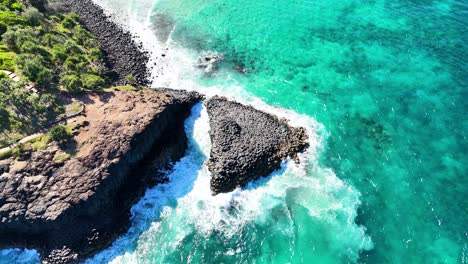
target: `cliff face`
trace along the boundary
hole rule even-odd
[[[12,160],[1,165],[3,173],[0,177],[0,242],[4,247],[25,246],[39,249],[45,261],[52,263],[73,262],[86,257],[109,244],[114,237],[122,233],[128,224],[129,208],[143,193],[150,183],[155,181],[155,172],[164,169],[183,156],[186,148],[186,137],[184,131],[184,121],[189,114],[192,106],[201,99],[199,94],[164,90],[158,92],[146,90],[139,92],[130,91],[107,93],[81,98],[86,105],[86,117],[80,117],[77,121],[79,125],[73,141],[66,146],[51,144],[44,150],[32,153],[30,158],[24,161]],[[68,160],[63,160],[64,150],[74,155]]]
[[[296,154],[302,151],[308,146],[306,130],[302,128],[295,128],[288,125],[286,120],[281,120],[276,117],[258,110],[252,107],[229,101],[222,97],[214,97],[206,102],[210,123],[210,134],[212,145],[208,167],[212,173],[211,184],[211,190],[214,195],[221,193],[233,191],[236,187],[243,187],[250,181],[269,174],[280,167],[281,162],[289,157],[296,158]]]

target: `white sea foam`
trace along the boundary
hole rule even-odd
[[[370,248],[372,244],[363,227],[357,227],[354,223],[360,201],[358,192],[338,179],[332,170],[320,167],[317,160],[327,134],[323,127],[311,117],[299,114],[291,110],[271,106],[246,91],[236,80],[232,72],[222,70],[212,77],[225,80],[213,86],[199,85],[204,72],[194,67],[198,54],[180,46],[169,37],[165,43],[159,42],[151,27],[150,15],[154,2],[145,1],[140,4],[150,8],[143,17],[128,4],[124,3],[118,8],[114,0],[95,1],[104,7],[124,28],[129,29],[150,53],[150,61],[148,67],[154,67],[151,78],[152,88],[164,87],[197,91],[209,96],[222,95],[245,104],[253,105],[258,109],[288,119],[293,126],[301,126],[307,129],[311,146],[308,151],[299,155],[301,164],[288,161],[282,164],[282,168],[271,176],[251,183],[244,189],[238,189],[230,193],[212,196],[209,187],[210,174],[205,165],[211,146],[208,133],[209,127],[207,112],[200,103],[193,108],[191,117],[186,121],[186,130],[189,140],[189,147],[185,157],[175,165],[174,171],[169,175],[170,181],[148,190],[145,195],[132,209],[132,225],[129,231],[115,242],[112,246],[85,263],[151,263],[146,257],[155,251],[162,256],[175,250],[187,235],[195,230],[207,237],[214,232],[220,233],[227,238],[234,236],[248,223],[265,221],[270,215],[272,209],[278,206],[288,207],[288,200],[292,195],[296,203],[308,210],[310,217],[322,222],[339,238],[356,237],[360,239],[360,248]],[[356,248],[356,245],[341,239],[345,248]],[[226,249],[226,254],[238,253],[239,249]],[[357,251],[350,250],[350,258],[357,258]],[[336,220],[340,217],[345,217],[345,221]]]
[[[225,84],[209,86],[199,84],[204,72],[195,67],[197,54],[180,46],[169,37],[165,43],[159,42],[151,27],[149,16],[145,20],[131,19],[125,23],[150,54],[149,67],[155,67],[151,75],[152,87],[165,87],[198,91],[209,97],[216,95],[222,95],[245,104],[253,105],[258,109],[288,119],[292,125],[306,127],[312,147],[306,152],[299,155],[302,162],[298,164],[291,162],[284,163],[281,169],[272,176],[251,183],[243,190],[238,189],[228,194],[222,194],[215,197],[211,196],[209,189],[210,175],[203,163],[209,154],[210,145],[208,133],[209,126],[206,111],[201,110],[201,116],[196,119],[201,106],[197,106],[188,122],[187,131],[188,135],[192,135],[187,156],[178,163],[174,171],[170,176],[171,180],[166,186],[159,186],[148,191],[145,197],[131,210],[134,216],[132,229],[139,229],[142,234],[140,238],[132,236],[139,232],[131,232],[119,240],[131,250],[122,254],[124,246],[119,249],[116,244],[106,252],[101,253],[92,262],[119,256],[113,259],[113,263],[134,263],[137,259],[141,262],[146,260],[138,258],[138,254],[151,252],[151,247],[157,246],[165,248],[164,252],[171,251],[168,247],[174,249],[183,238],[194,228],[199,232],[207,236],[214,231],[224,234],[227,238],[236,234],[246,224],[252,221],[261,221],[269,216],[270,210],[279,204],[286,204],[286,198],[291,189],[301,193],[297,201],[309,210],[310,216],[328,222],[331,228],[335,228],[337,232],[347,232],[361,238],[361,248],[371,248],[371,240],[364,234],[365,229],[356,227],[354,221],[359,200],[359,193],[339,180],[331,170],[322,168],[317,163],[317,157],[326,134],[322,126],[309,116],[298,114],[291,110],[270,106],[241,87],[229,71],[221,71],[211,78],[224,78]],[[335,220],[337,214],[344,214],[348,226],[343,226]],[[193,179],[193,186],[191,190],[185,185]],[[232,208],[236,209],[236,215],[228,212]],[[135,244],[128,247],[130,240]],[[132,14],[127,14],[127,18],[132,18]],[[137,243],[138,239],[146,242]]]

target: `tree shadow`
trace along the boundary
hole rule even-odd
[[[99,101],[100,99],[100,102],[104,103],[108,103],[112,97],[113,98],[115,95],[115,93],[113,92],[102,92],[100,93],[96,93],[96,96],[97,94]]]
[[[78,142],[73,138],[71,139],[70,139],[66,142],[60,145],[61,150],[70,155],[73,156],[77,153],[78,147]]]

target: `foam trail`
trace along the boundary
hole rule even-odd
[[[319,240],[323,236],[329,241],[328,252],[340,259],[348,262],[357,260],[358,251],[372,247],[372,242],[365,232],[365,228],[356,226],[354,222],[360,202],[358,192],[338,179],[332,170],[320,167],[317,160],[327,134],[325,129],[311,117],[298,114],[291,110],[271,106],[249,93],[237,82],[235,73],[222,69],[210,78],[221,80],[215,85],[201,85],[205,73],[194,66],[198,54],[181,46],[169,36],[166,42],[161,43],[153,31],[151,23],[151,12],[144,8],[154,7],[158,1],[142,1],[137,4],[143,6],[143,16],[134,6],[123,3],[116,5],[114,0],[95,1],[105,8],[121,24],[132,32],[150,54],[149,67],[153,69],[151,79],[152,87],[167,87],[198,91],[208,96],[222,95],[245,104],[250,104],[261,110],[289,119],[292,125],[306,127],[311,145],[308,151],[299,155],[302,163],[285,162],[280,170],[267,177],[251,183],[242,190],[238,189],[230,193],[211,196],[209,185],[210,175],[205,165],[211,147],[208,133],[209,125],[206,111],[202,105],[195,106],[185,126],[189,141],[189,146],[185,157],[175,165],[174,171],[169,175],[170,182],[147,190],[146,194],[132,209],[132,224],[130,230],[110,247],[85,263],[168,263],[171,256],[179,251],[187,239],[193,236],[209,241],[214,236],[226,241],[235,240],[238,235],[247,229],[252,227],[260,233],[259,226],[267,225],[275,216],[271,212],[287,212],[289,219],[282,230],[276,230],[277,233],[285,233],[285,238],[290,240],[290,250],[294,256],[294,243],[301,235],[294,232],[295,225],[294,210],[307,210],[308,217],[303,224],[305,228],[312,226],[321,232],[308,240]],[[226,256],[234,257],[245,255],[250,260],[256,255],[240,245],[245,243],[242,239],[228,248],[221,248]],[[254,244],[263,250],[269,239]],[[188,253],[188,259],[196,258],[196,249]]]
[[[271,106],[246,91],[236,80],[235,74],[228,70],[221,70],[211,77],[225,81],[213,85],[200,85],[202,79],[206,77],[203,71],[194,67],[198,54],[181,46],[170,37],[164,44],[159,41],[152,29],[150,14],[143,20],[126,13],[125,24],[151,55],[148,67],[153,67],[151,79],[153,88],[162,87],[179,88],[201,92],[209,97],[219,94],[242,103],[254,105],[258,109],[289,119],[292,125],[306,127],[312,145],[307,152],[300,154],[301,164],[287,162],[283,164],[283,168],[272,176],[252,183],[245,189],[212,197],[209,191],[209,173],[201,160],[193,158],[202,156],[204,161],[208,155],[210,146],[208,134],[208,123],[205,111],[201,111],[201,116],[187,132],[191,137],[187,157],[177,164],[176,169],[170,176],[172,180],[168,188],[179,188],[177,179],[185,172],[195,174],[193,189],[183,195],[171,192],[161,193],[157,188],[149,191],[143,200],[149,208],[154,208],[148,204],[156,203],[159,210],[147,210],[140,205],[135,206],[132,212],[147,220],[135,221],[133,227],[143,222],[152,222],[151,227],[144,231],[134,246],[124,254],[108,254],[107,257],[114,256],[113,263],[147,263],[152,251],[160,249],[152,261],[165,262],[164,256],[175,251],[183,239],[194,231],[207,238],[214,233],[221,234],[227,239],[239,233],[248,223],[267,221],[272,210],[278,206],[288,208],[290,196],[294,196],[295,202],[308,209],[309,216],[323,222],[336,238],[332,239],[341,250],[348,249],[347,257],[351,260],[357,260],[358,250],[372,248],[372,242],[365,234],[365,228],[354,225],[360,194],[337,178],[333,171],[319,166],[317,160],[327,134],[325,129],[311,117],[298,114],[293,111]],[[342,237],[356,237],[355,241],[345,241]],[[160,201],[165,201],[172,205],[161,207]],[[200,146],[198,154],[193,150]],[[237,213],[232,216],[233,207]],[[199,163],[186,163],[191,160]]]

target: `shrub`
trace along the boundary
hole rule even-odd
[[[23,53],[28,53],[32,54],[39,55],[45,60],[50,62],[52,58],[52,54],[50,54],[46,48],[42,46],[28,40],[29,41],[25,41],[19,48],[19,50]]]
[[[52,51],[52,58],[55,64],[60,64],[64,62],[67,58],[67,55],[62,45],[57,44],[53,46]]]
[[[88,58],[89,56],[90,60],[95,61],[101,60],[103,56],[102,57],[102,53],[100,49],[96,48],[92,48],[88,50]]]
[[[8,131],[11,127],[10,113],[9,112],[6,108],[5,106],[0,105],[0,131],[5,134],[7,129]]]
[[[9,79],[8,75],[5,73],[1,71],[0,72],[0,80],[3,79]]]
[[[26,42],[31,42],[37,44],[38,40],[38,32],[35,30],[31,28],[8,27],[8,30],[2,36],[2,41],[12,50],[17,50]]]
[[[32,7],[28,7],[23,14],[23,16],[27,21],[30,25],[35,26],[39,25],[44,19],[44,15],[36,8]]]
[[[59,125],[54,127],[49,131],[49,133],[48,134],[51,141],[54,141],[59,143],[63,143],[71,139],[71,134],[65,126]]]
[[[0,35],[2,35],[6,32],[8,28],[6,24],[2,23],[0,23]]]
[[[72,93],[77,93],[82,91],[83,89],[83,83],[79,77],[75,75],[67,75],[63,76],[60,82],[63,87],[63,88]]]
[[[86,30],[80,26],[76,26],[74,30],[73,38],[78,44],[82,45],[86,45],[90,43],[93,39],[93,36]]]
[[[65,28],[72,29],[78,24],[78,15],[74,13],[71,13],[64,17],[64,18],[61,23]]]
[[[13,29],[9,28],[11,29],[7,29],[7,31],[2,34],[2,39],[3,43],[5,43],[9,49],[15,50],[16,48],[16,33]]]
[[[40,11],[42,12],[46,11],[47,4],[47,0],[29,0],[29,1],[31,4],[32,5]]]
[[[19,3],[15,2],[17,3],[13,3],[10,5],[10,9],[16,11],[21,11],[23,6],[21,5],[23,4]]]
[[[74,72],[82,72],[87,70],[88,68],[89,62],[87,58],[83,55],[72,55],[67,58],[63,66],[66,71],[71,73]]]
[[[19,47],[24,43],[28,41],[38,44],[39,36],[39,32],[36,30],[32,28],[20,28],[16,30],[15,29],[15,34],[16,46]]]
[[[22,72],[30,81],[34,82],[43,87],[47,86],[51,84],[53,80],[53,71],[45,66],[43,60],[35,56],[25,55],[19,55],[16,60],[17,64],[21,67]]]
[[[97,75],[91,74],[83,74],[82,77],[84,87],[88,90],[94,90],[101,89],[105,84],[105,83],[104,79]]]
[[[135,84],[136,83],[136,79],[132,74],[128,74],[126,77],[127,81],[131,84]]]
[[[80,46],[77,45],[76,42],[70,39],[66,41],[64,45],[65,51],[67,54],[71,55],[75,54],[79,54],[83,53],[83,51]]]
[[[4,11],[0,10],[0,23],[3,23],[7,25],[13,25],[22,24],[26,22],[26,19],[15,14],[14,12],[10,11]]]
[[[4,70],[13,71],[15,70],[15,65],[14,61],[16,56],[16,54],[12,52],[0,52],[0,68]]]

